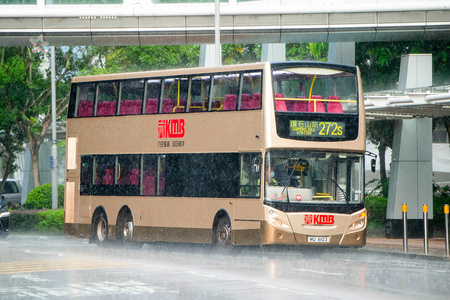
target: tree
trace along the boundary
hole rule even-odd
[[[45,56],[41,53],[32,53],[31,48],[25,47],[15,47],[13,48],[3,48],[2,57],[2,69],[5,74],[0,88],[1,96],[5,106],[4,112],[14,116],[14,127],[9,123],[9,127],[5,124],[5,128],[15,129],[16,136],[24,137],[29,146],[31,156],[33,180],[35,186],[40,186],[39,165],[39,150],[51,121],[51,93],[50,70],[40,70]],[[56,103],[57,111],[56,113],[57,117],[63,114],[67,110],[70,83],[70,79],[73,74],[72,67],[78,64],[71,64],[72,60],[80,56],[75,55],[76,48],[68,48],[63,51],[59,48],[56,52],[56,73],[57,99]],[[11,121],[13,118],[5,119]]]
[[[15,163],[18,153],[22,153],[23,149],[24,137],[15,125],[16,121],[19,117],[17,106],[17,98],[9,96],[13,94],[20,96],[22,95],[23,87],[20,83],[23,79],[24,74],[20,71],[23,69],[23,62],[16,57],[7,57],[6,48],[1,48],[0,71],[0,143],[2,147],[0,151],[0,157],[5,164],[4,169],[3,179],[0,185],[0,195],[3,191],[4,186],[9,175],[15,171],[18,167]]]

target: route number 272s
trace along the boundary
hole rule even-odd
[[[338,125],[338,123],[334,122],[320,122],[319,125],[319,135],[326,136],[342,136],[343,134],[343,127]]]

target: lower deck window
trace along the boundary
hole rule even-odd
[[[188,197],[233,198],[244,197],[249,198],[260,197],[260,180],[261,174],[260,169],[261,153],[209,153],[207,154],[194,154],[130,155],[126,154],[118,155],[97,155],[81,156],[80,194],[84,195],[151,196]]]

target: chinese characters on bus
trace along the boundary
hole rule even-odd
[[[185,134],[185,119],[172,119],[168,120],[158,120],[158,139],[166,139],[179,138],[183,138]],[[184,141],[158,141],[158,147],[184,147]]]

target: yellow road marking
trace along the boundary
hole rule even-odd
[[[53,271],[64,270],[80,270],[85,269],[108,268],[114,268],[134,266],[134,265],[104,261],[92,259],[64,259],[60,260],[36,261],[24,261],[16,262],[0,263],[0,274],[22,273],[37,272]]]

